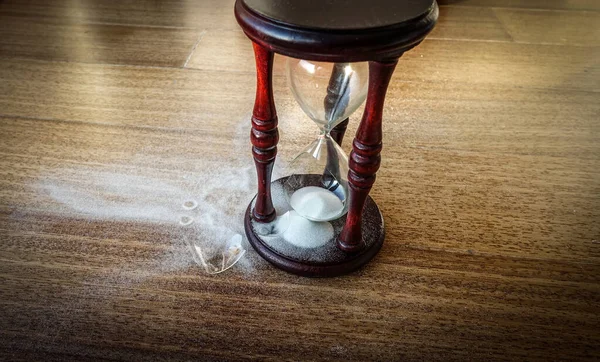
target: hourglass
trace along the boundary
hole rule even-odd
[[[319,277],[335,276],[351,272],[369,262],[382,247],[384,236],[383,217],[375,202],[369,195],[381,162],[382,138],[382,116],[386,91],[397,63],[402,54],[419,44],[432,29],[438,17],[438,8],[435,0],[398,1],[394,0],[349,0],[342,2],[315,0],[236,0],[235,16],[244,32],[253,42],[257,74],[257,85],[251,132],[252,151],[258,178],[258,192],[248,207],[245,218],[245,231],[251,245],[265,259],[281,269],[304,276]],[[272,84],[273,53],[289,56],[287,71],[292,93],[308,117],[320,127],[320,135],[292,162],[293,174],[272,182],[271,175],[277,153],[278,131]],[[347,159],[339,145],[344,135],[347,119],[365,99],[365,109],[352,144],[352,151]]]

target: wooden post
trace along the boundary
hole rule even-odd
[[[396,59],[390,62],[377,62],[373,61],[369,63],[369,85],[367,101],[362,119],[353,142],[353,149],[350,155],[348,179],[349,193],[349,208],[345,225],[339,236],[337,243],[338,248],[349,253],[360,251],[364,246],[362,238],[362,213],[365,201],[376,179],[376,173],[380,165],[380,154],[382,147],[382,113],[388,85],[398,60]]]
[[[272,80],[272,71],[274,54],[271,50],[253,42],[256,63],[257,81],[256,96],[252,119],[251,142],[253,146],[252,151],[258,178],[258,191],[254,208],[252,215],[255,220],[261,222],[270,222],[274,220],[276,215],[271,198],[271,176],[277,152],[277,145],[279,137],[277,126],[278,122],[273,95]]]

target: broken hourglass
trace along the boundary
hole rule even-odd
[[[318,137],[293,159],[289,166],[295,172],[288,177],[284,184],[285,194],[292,209],[301,216],[309,220],[318,222],[335,220],[346,214],[348,207],[348,159],[343,150],[331,136],[332,129],[352,114],[364,101],[367,95],[368,77],[368,63],[337,63],[319,62],[288,58],[286,68],[289,85],[296,100],[309,118],[319,126]]]

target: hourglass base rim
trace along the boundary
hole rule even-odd
[[[278,250],[265,239],[254,231],[252,215],[254,200],[249,204],[245,214],[245,231],[251,245],[261,257],[280,269],[298,275],[308,277],[334,277],[350,273],[357,270],[372,260],[382,247],[385,235],[382,215],[374,200],[369,195],[363,210],[363,230],[369,230],[363,233],[363,240],[364,248],[356,253],[347,253],[340,250],[335,246],[341,227],[345,223],[346,215],[335,222],[337,226],[333,237],[324,248],[328,248],[319,260],[309,260],[305,257],[294,255],[286,250]],[[284,184],[288,177],[285,177],[272,182],[280,185]]]

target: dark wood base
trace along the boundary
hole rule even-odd
[[[320,254],[320,261],[310,256],[313,250],[296,248],[301,252],[294,253],[294,247],[288,247],[278,250],[262,237],[255,232],[253,226],[252,214],[253,200],[248,207],[245,214],[245,231],[251,245],[263,258],[279,268],[291,273],[307,277],[334,277],[350,273],[358,269],[367,263],[376,255],[383,245],[384,235],[383,217],[379,209],[371,197],[367,197],[362,220],[363,226],[363,242],[365,247],[357,253],[347,253],[338,249],[336,245],[336,241],[346,220],[346,216],[331,222],[334,227],[334,237],[324,246],[313,252]],[[287,177],[272,182],[274,183],[284,184]]]

